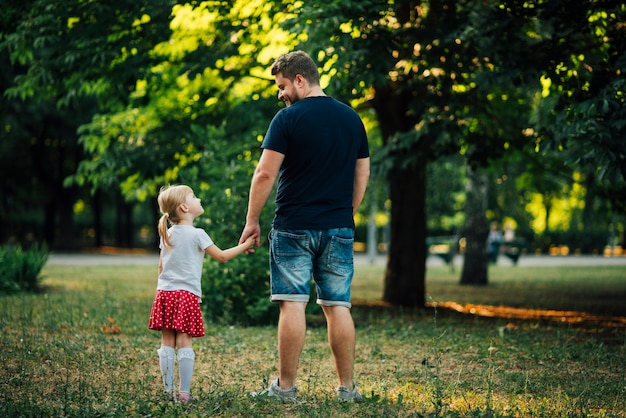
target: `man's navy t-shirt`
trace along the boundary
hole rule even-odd
[[[290,106],[280,110],[273,119],[262,144],[262,149],[268,149],[284,154],[285,158],[280,170],[276,200],[276,210],[273,227],[277,229],[326,229],[346,227],[354,228],[352,207],[355,167],[356,159],[369,157],[369,152],[366,132],[360,117],[352,108],[328,96],[303,98]]]

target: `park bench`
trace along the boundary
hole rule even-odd
[[[517,240],[503,242],[502,245],[504,248],[503,254],[509,258],[513,263],[516,266],[518,261],[522,253],[522,251],[525,247],[525,242],[520,239],[515,239]]]
[[[489,255],[491,264],[495,264],[499,255],[502,254],[508,258],[516,265],[521,255],[522,251],[525,247],[525,242],[521,239],[517,239],[512,241],[506,241],[499,243],[492,243],[496,248],[493,249],[497,250]]]
[[[444,262],[452,267],[452,264],[454,256],[458,252],[459,236],[434,236],[432,237],[427,237],[426,242],[429,255],[434,255],[440,257]]]

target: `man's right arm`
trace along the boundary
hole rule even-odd
[[[267,201],[271,193],[277,178],[281,166],[284,160],[284,154],[268,149],[264,149],[253,176],[250,189],[246,224],[239,242],[242,243],[250,236],[257,234],[256,243],[257,248],[260,244],[260,227],[259,220],[261,212]]]

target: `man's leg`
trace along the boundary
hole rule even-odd
[[[354,323],[349,308],[342,306],[322,306],[327,322],[329,343],[335,364],[340,386],[344,386],[348,388],[353,388],[353,371],[355,351],[355,340],[356,340]]]
[[[305,310],[306,304],[301,302],[294,302],[284,301],[280,303],[280,315],[278,325],[279,376],[279,386],[283,389],[289,389],[295,385],[299,360],[304,344],[306,331]]]

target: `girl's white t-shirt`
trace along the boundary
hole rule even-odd
[[[214,243],[209,236],[203,229],[188,225],[174,225],[168,229],[170,240],[175,246],[166,248],[161,238],[160,245],[163,269],[158,278],[157,290],[171,291],[176,290],[184,290],[201,297],[202,293],[201,286],[202,269],[205,250]]]

